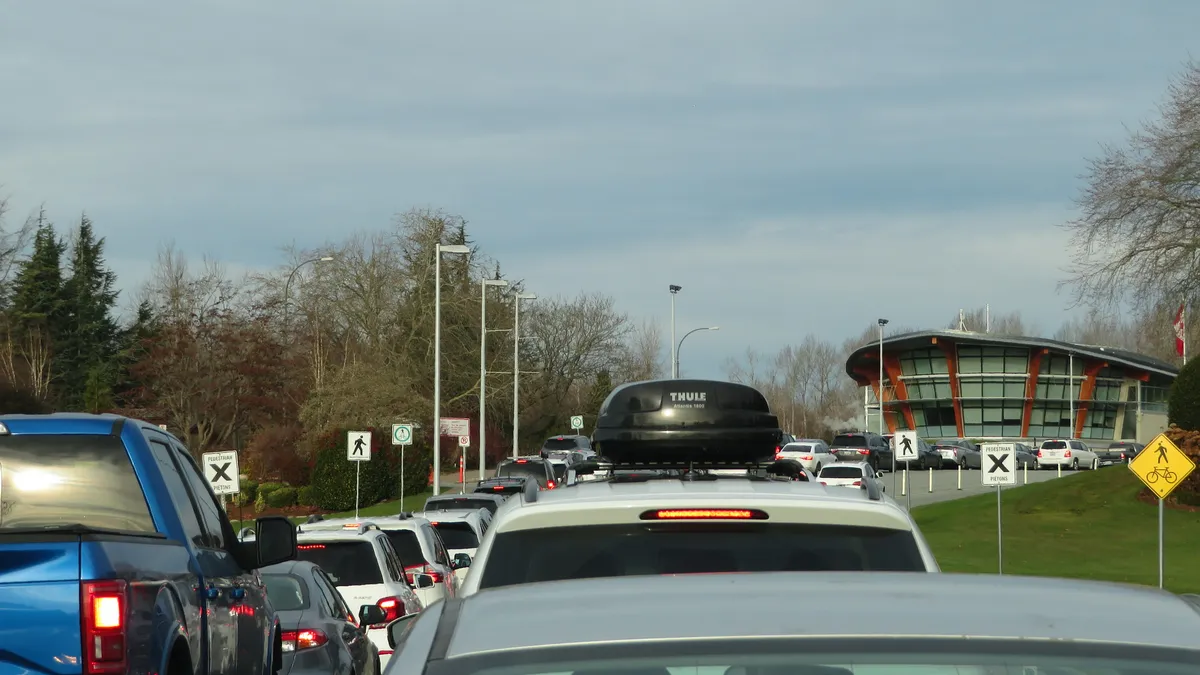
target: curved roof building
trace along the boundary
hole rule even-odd
[[[846,372],[878,401],[882,395],[884,418],[890,430],[915,429],[924,438],[937,439],[955,437],[978,438],[1038,439],[1072,437],[1095,441],[1126,439],[1146,442],[1166,427],[1166,394],[1179,369],[1176,365],[1125,350],[1046,339],[949,330],[901,333],[882,340],[882,393],[880,389],[880,342],[869,343],[855,350],[847,360]]]

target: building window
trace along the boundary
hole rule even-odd
[[[960,383],[960,397],[965,399],[970,398],[1025,398],[1026,384],[1026,378],[961,378]]]
[[[1071,407],[1066,403],[1042,400],[1034,403],[1031,412],[1028,436],[1035,438],[1064,438],[1071,435]]]
[[[1057,375],[1066,376],[1072,360],[1069,355],[1061,354],[1043,354],[1040,370],[1041,374]],[[1073,359],[1074,365],[1074,373],[1077,377],[1083,375],[1084,365],[1085,358],[1081,357],[1077,357]]]
[[[900,356],[901,371],[904,377],[948,374],[948,367],[944,353],[938,349],[925,349],[906,352]]]
[[[944,406],[913,406],[912,411],[919,435],[927,439],[951,438],[957,436],[957,427],[952,405]]]
[[[1092,400],[1096,401],[1115,402],[1120,401],[1121,388],[1123,385],[1123,381],[1104,381],[1098,380],[1094,389]]]
[[[961,404],[964,424],[964,434],[968,437],[1020,437],[1024,405],[1022,400],[996,400],[974,401],[963,400]]]
[[[1110,403],[1095,403],[1089,406],[1086,420],[1081,434],[1081,438],[1110,440],[1114,439],[1117,413],[1117,406]]]
[[[1071,397],[1070,391],[1067,378],[1063,377],[1039,377],[1039,381],[1035,394],[1035,399],[1042,400],[1066,400]],[[1082,382],[1077,378],[1074,384],[1074,400],[1079,400],[1082,389]]]
[[[979,373],[1012,374],[1023,374],[1028,372],[1029,350],[997,347],[960,346],[958,352],[959,372],[969,374]]]

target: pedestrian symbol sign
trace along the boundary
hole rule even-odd
[[[371,460],[371,431],[350,431],[347,435],[347,459],[350,461],[362,462]]]
[[[1129,469],[1139,477],[1145,485],[1161,499],[1166,499],[1196,468],[1195,462],[1164,434],[1160,434],[1147,444],[1129,464]]]
[[[894,436],[894,449],[895,459],[897,463],[906,463],[919,459],[919,453],[917,432],[913,430],[902,430],[896,432]]]
[[[413,424],[392,424],[392,445],[398,445],[403,446],[412,444],[413,428]]]
[[[982,471],[981,475],[982,485],[989,486],[1012,485],[1016,484],[1016,449],[1014,444],[986,444],[981,447],[982,452],[981,465]]]

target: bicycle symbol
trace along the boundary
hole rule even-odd
[[[1167,484],[1174,484],[1178,479],[1178,475],[1166,468],[1156,468],[1150,473],[1146,475],[1146,482],[1152,484],[1158,481],[1159,476],[1162,476],[1165,480]]]

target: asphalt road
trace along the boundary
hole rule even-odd
[[[914,471],[909,473],[909,479],[912,490],[911,499],[911,507],[952,500],[979,494],[994,493],[995,487],[982,485],[982,472],[978,470],[966,470],[946,469],[929,471]],[[895,474],[885,473],[882,481],[886,488],[886,493],[904,507],[910,504],[909,496],[902,489],[903,471]],[[1058,479],[1057,470],[1031,470],[1025,471],[1017,471],[1015,488],[1027,483],[1035,483]],[[1065,470],[1061,473],[1063,480],[1079,473]],[[932,476],[932,492],[930,490]]]

